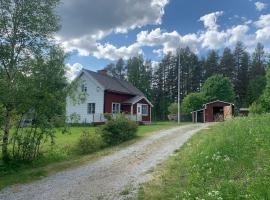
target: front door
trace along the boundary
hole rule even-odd
[[[141,106],[141,104],[137,104],[137,114],[140,115],[141,115],[142,111]]]

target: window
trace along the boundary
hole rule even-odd
[[[144,104],[142,106],[141,104],[142,115],[147,116],[148,116],[148,105]]]
[[[112,103],[112,112],[113,114],[117,114],[120,113],[120,103]]]
[[[83,92],[87,92],[87,86],[84,84],[82,84],[81,87],[81,91]]]
[[[95,114],[95,103],[88,103],[88,114]]]

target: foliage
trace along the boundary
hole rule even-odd
[[[234,102],[235,98],[234,90],[230,81],[228,78],[221,75],[215,75],[207,79],[202,88],[202,92],[205,97],[205,99],[207,102],[217,100],[225,101],[230,102]]]
[[[136,122],[130,120],[125,117],[125,116],[121,114],[113,118],[106,123],[100,130],[103,138],[105,142],[106,143],[110,145],[118,144],[122,142],[126,141],[135,137],[137,132],[138,126],[136,123]]]
[[[177,114],[178,110],[178,104],[176,103],[171,103],[169,107],[168,108],[169,113],[172,114]]]
[[[270,97],[270,63],[267,69],[266,77],[267,83],[265,89],[263,93],[259,98],[258,100],[253,103],[250,107],[250,112],[254,114],[269,113],[270,111],[270,103],[269,105]]]
[[[33,143],[40,143],[41,138],[52,137],[51,130],[53,126],[55,117],[64,113],[65,107],[65,94],[66,82],[65,78],[64,63],[65,55],[52,41],[53,34],[59,30],[58,17],[54,14],[54,10],[58,4],[59,0],[50,0],[41,2],[37,0],[29,1],[22,1],[8,0],[6,1],[1,1],[0,8],[1,12],[0,23],[0,39],[1,43],[0,48],[0,103],[3,107],[4,114],[3,133],[2,142],[3,140],[2,150],[3,160],[8,161],[10,158],[8,147],[11,138],[10,127],[17,127],[11,142],[16,145],[13,149],[20,149],[22,137],[26,147],[26,149],[34,147]],[[23,131],[21,131],[20,120],[24,120],[25,116],[31,114],[32,126],[31,133]],[[38,127],[40,131],[44,131],[41,136],[35,132]],[[21,157],[22,153],[21,151],[17,156]],[[32,137],[37,137],[32,141]],[[21,137],[24,133],[27,135]],[[38,155],[34,152],[33,155]],[[23,155],[22,159],[26,158]],[[15,155],[13,150],[13,156]]]
[[[104,144],[103,139],[100,133],[96,131],[95,133],[84,130],[80,137],[78,141],[77,147],[79,152],[82,154],[86,154],[94,152],[104,147]]]
[[[251,82],[249,83],[247,95],[248,99],[247,98],[248,105],[250,105],[258,99],[262,94],[265,88],[266,84],[266,80],[265,76],[257,76],[253,79],[249,81]]]
[[[151,89],[152,73],[151,62],[144,62],[144,60],[142,56],[141,55],[139,56],[130,58],[127,63],[127,80],[131,83],[141,91],[145,94],[148,99],[151,99]]]
[[[126,78],[127,72],[127,66],[126,66],[124,61],[121,57],[117,62],[116,64],[112,63],[107,65],[105,68],[105,70],[107,70],[109,74],[116,78],[118,78],[124,80]]]
[[[270,195],[270,176],[269,178],[270,170],[269,162],[270,156],[270,115],[262,115],[245,118],[239,118],[222,123],[211,127],[194,136],[168,160],[161,165],[154,173],[153,180],[143,185],[139,193],[139,199],[155,200],[158,199],[205,199],[209,200],[220,199],[269,199]]]
[[[212,76],[218,73],[218,65],[219,57],[217,51],[213,50],[212,50],[210,51],[209,51],[205,64],[205,77],[207,78]]]
[[[182,112],[187,115],[190,115],[191,112],[195,110],[201,109],[203,104],[205,103],[205,99],[204,94],[200,93],[191,93],[185,97],[182,103]]]
[[[80,119],[80,114],[73,112],[75,113],[72,113],[69,117],[70,119],[70,123],[73,124],[79,123]]]

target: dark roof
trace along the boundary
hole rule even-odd
[[[103,89],[107,90],[122,93],[127,94],[144,96],[144,95],[140,90],[135,87],[130,83],[126,81],[115,78],[108,75],[106,75],[88,70],[86,69],[83,70],[86,71],[88,73],[105,88]]]
[[[193,111],[190,113],[196,112],[203,111],[201,110],[206,110],[207,109],[207,105],[219,102],[220,103],[226,104],[234,106],[234,104],[232,103],[227,102],[219,100],[217,100],[203,104],[203,108],[198,110]]]

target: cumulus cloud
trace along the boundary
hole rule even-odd
[[[149,31],[142,31],[137,34],[137,39],[132,46],[140,47],[147,46],[154,47],[153,53],[156,53],[159,57],[169,52],[173,52],[179,47],[183,48],[188,46],[196,53],[200,52],[203,49],[218,49],[223,48],[227,46],[232,47],[239,41],[243,41],[247,48],[251,48],[258,42],[270,40],[270,15],[264,15],[260,16],[259,20],[254,22],[255,26],[259,29],[254,33],[249,33],[250,29],[250,23],[246,23],[243,20],[242,24],[234,26],[221,30],[217,22],[219,16],[220,16],[224,13],[221,11],[217,12],[211,13],[199,18],[204,23],[205,29],[197,32],[198,33],[191,33],[184,35],[182,35],[176,31],[168,32],[159,28]]]
[[[256,10],[261,11],[267,8],[267,4],[266,4],[262,2],[257,1],[256,3],[255,1]]]
[[[218,23],[218,19],[224,14],[223,10],[207,14],[199,18],[199,22],[203,22],[204,28],[196,32],[183,35],[176,31],[167,31],[160,28],[156,28],[152,30],[145,30],[138,33],[134,43],[124,46],[116,46],[110,43],[103,44],[99,41],[111,33],[125,32],[131,29],[149,24],[160,24],[164,12],[164,8],[169,0],[141,0],[135,1],[125,0],[105,1],[107,0],[94,1],[80,0],[76,1],[66,0],[64,8],[59,12],[64,12],[64,21],[63,30],[57,35],[57,39],[64,47],[68,51],[77,50],[80,55],[86,56],[90,54],[98,58],[103,58],[113,60],[120,58],[128,59],[128,58],[139,54],[143,54],[142,47],[153,47],[153,52],[160,57],[164,54],[170,52],[174,53],[178,47],[184,48],[188,46],[196,53],[206,49],[219,49],[227,46],[231,47],[235,45],[237,41],[243,41],[247,48],[250,49],[258,42],[270,43],[270,14],[266,15],[261,15],[257,21],[252,21],[244,17],[236,16],[241,20],[239,25],[236,25],[222,29]],[[69,65],[69,74],[74,74],[80,66],[77,62],[74,66]],[[255,26],[256,30],[250,34],[251,26]],[[94,3],[90,7],[90,2]],[[75,31],[73,27],[77,27]],[[68,75],[72,78],[74,76]]]
[[[266,15],[261,15],[259,19],[259,20],[254,23],[258,28],[258,30],[256,32],[256,39],[261,42],[266,42],[268,41],[269,43],[270,37],[270,14]]]
[[[66,65],[66,69],[65,67],[66,72],[66,76],[69,81],[70,81],[74,80],[79,73],[83,67],[80,63],[71,64],[69,63],[67,64]]]
[[[94,52],[93,53],[94,56],[98,58],[105,58],[111,60],[115,60],[119,58],[128,59],[128,58],[139,54],[143,54],[142,50],[141,50],[139,45],[136,43],[133,44],[129,46],[123,46],[119,48],[118,48],[111,44],[104,44],[106,45],[98,44],[97,46],[97,50]]]
[[[218,29],[219,25],[218,27],[217,21],[218,17],[222,16],[224,12],[222,11],[218,11],[216,12],[210,13],[201,17],[199,20],[200,22],[201,20],[204,24],[205,28],[209,29],[214,30]]]
[[[144,26],[150,24],[160,24],[164,13],[164,7],[168,4],[169,0],[138,0],[134,1],[126,0],[115,0],[111,1],[105,0],[65,0],[57,11],[62,20],[62,29],[57,35],[58,41],[63,44],[63,47],[68,51],[77,50],[80,55],[86,55],[93,54],[100,55],[95,51],[103,50],[97,42],[113,32],[119,33],[119,32],[123,33],[135,28]]]

